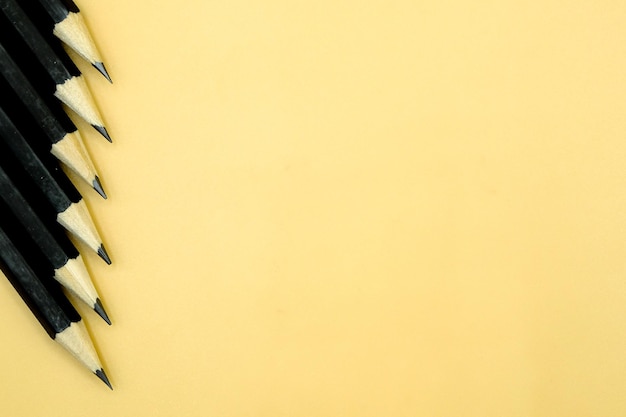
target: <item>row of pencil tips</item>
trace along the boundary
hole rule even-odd
[[[0,268],[50,337],[64,347],[111,389],[110,383],[81,317],[68,298],[66,292],[85,303],[109,324],[111,323],[81,255],[70,237],[81,241],[110,265],[111,261],[81,194],[62,168],[67,168],[106,199],[106,194],[77,128],[64,110],[63,105],[71,109],[111,143],[111,139],[83,76],[67,53],[66,48],[71,49],[90,63],[110,82],[109,76],[78,7],[70,0],[0,0]]]

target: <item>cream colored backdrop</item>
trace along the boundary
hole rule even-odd
[[[90,312],[81,308],[115,389],[112,393],[48,338],[4,279],[1,283],[0,410],[3,416],[221,416],[318,416],[481,416],[624,416],[626,412],[626,216],[626,4],[622,1],[408,1],[286,1],[282,0],[182,1],[83,0],[79,2],[115,82],[111,86],[92,69],[82,65],[114,141],[111,145],[80,124],[110,198],[103,202],[90,189],[82,188],[115,263],[110,268],[89,253],[88,264],[115,325],[109,328]]]

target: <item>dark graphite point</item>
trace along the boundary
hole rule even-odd
[[[100,247],[97,252],[100,257],[109,265],[112,263],[108,254],[103,244],[101,244]]]
[[[103,307],[99,298],[97,298],[95,304],[93,308],[96,313],[100,315],[107,324],[111,325],[111,322],[106,312]]]
[[[112,140],[107,131],[105,127],[103,126],[96,125],[92,125],[95,129],[111,143],[112,143]]]
[[[101,182],[98,176],[95,176],[95,178],[92,184],[93,188],[105,199],[107,199],[107,196],[104,190],[103,189]]]
[[[111,84],[112,82],[112,81],[103,63],[101,62],[96,62],[92,64]]]
[[[112,386],[110,382],[103,369],[100,369],[94,372],[96,376],[102,380],[111,390],[113,390]]]

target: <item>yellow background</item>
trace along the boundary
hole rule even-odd
[[[115,264],[109,267],[87,252],[87,262],[114,323],[111,328],[80,306],[115,389],[111,392],[47,337],[6,281],[1,282],[0,407],[3,416],[275,416],[625,416],[626,412],[626,218],[626,4],[622,1],[415,1],[287,1],[283,0],[165,1],[83,0],[80,4],[115,83],[111,85],[81,62],[114,141],[111,146],[86,125],[79,124],[109,194],[108,202],[81,186]]]

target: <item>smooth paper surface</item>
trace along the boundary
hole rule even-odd
[[[79,125],[110,199],[104,201],[89,187],[80,186],[114,263],[110,267],[81,247],[113,325],[109,327],[92,312],[79,306],[114,388],[113,393],[47,336],[5,279],[1,281],[0,408],[2,416],[146,416],[297,417],[624,416],[626,412],[626,112],[626,4],[622,1],[253,1],[154,1],[88,0],[78,2],[114,81],[111,85],[86,63],[80,63],[114,142],[109,144],[84,122]]]

